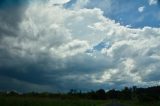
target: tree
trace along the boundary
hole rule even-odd
[[[106,98],[105,90],[104,89],[100,89],[96,91],[96,98],[99,99],[106,99]]]

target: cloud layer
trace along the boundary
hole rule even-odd
[[[133,86],[131,85],[146,86],[155,85],[159,84],[160,78],[159,66],[160,62],[160,29],[158,28],[147,27],[141,28],[130,28],[127,26],[123,26],[113,20],[104,16],[104,12],[98,8],[91,9],[83,8],[75,8],[71,9],[65,8],[61,5],[50,5],[51,1],[46,1],[45,3],[29,2],[28,5],[12,9],[13,8],[4,8],[0,10],[0,63],[0,90],[16,90],[24,92],[37,90],[40,91],[67,91],[72,88],[86,90],[102,88],[106,89],[113,88],[120,88],[124,86]],[[79,1],[76,5],[81,7],[85,6]],[[70,1],[62,0],[62,4]],[[10,15],[11,12],[14,15]]]

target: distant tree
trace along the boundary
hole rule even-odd
[[[96,98],[99,99],[106,99],[106,94],[104,89],[100,89],[96,91]]]
[[[77,94],[78,93],[76,89],[71,89],[68,94]]]
[[[126,100],[131,99],[132,99],[132,92],[131,88],[125,87],[122,91],[122,98]]]
[[[142,88],[138,88],[137,91],[137,96],[139,101],[142,102],[150,102],[159,101],[160,99],[160,86],[155,86],[157,87]]]
[[[13,96],[18,96],[19,94],[15,91],[10,91],[8,94],[8,95]]]
[[[137,97],[137,86],[133,86],[132,89],[132,99],[136,99]]]
[[[118,92],[114,89],[110,90],[107,92],[107,98],[110,99],[114,99],[118,98]]]

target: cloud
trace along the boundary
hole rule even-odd
[[[0,29],[1,35],[0,33],[0,38],[7,35],[8,36],[16,36],[16,32],[17,34],[16,30],[18,30],[18,23],[21,22],[22,17],[23,13],[27,7],[27,2],[27,1],[24,2],[20,0],[9,0],[11,1],[5,0],[1,0],[0,3]],[[24,4],[25,2],[26,4]],[[11,30],[8,30],[9,29]]]
[[[23,8],[20,8],[16,11],[18,20],[14,21],[12,25],[10,21],[2,17],[1,19],[2,24],[0,24],[0,28],[9,25],[5,30],[0,32],[1,37],[0,48],[0,79],[5,79],[5,82],[0,82],[1,86],[0,89],[5,90],[15,89],[21,91],[25,88],[25,92],[34,90],[37,86],[39,91],[58,91],[56,90],[67,91],[72,88],[86,90],[102,88],[107,89],[114,87],[119,88],[129,85],[146,85],[158,83],[160,80],[158,76],[159,74],[160,50],[159,52],[160,43],[159,42],[160,38],[159,36],[160,32],[159,28],[146,27],[142,28],[130,28],[121,25],[113,20],[110,19],[103,16],[103,11],[97,8],[91,9],[84,8],[74,9],[67,9],[62,6],[51,6],[47,3],[42,3],[32,2],[23,10],[22,14],[17,12]],[[10,14],[2,14],[7,10],[2,10],[1,16],[10,16]]]
[[[84,6],[87,8],[98,8],[102,10],[106,16],[108,14],[111,12],[112,12],[112,9],[116,6],[112,4],[116,4],[117,3],[111,0],[101,0],[103,1],[95,0],[88,0],[87,4]],[[105,11],[104,12],[104,10],[105,10]]]
[[[138,8],[138,11],[141,13],[144,11],[145,7],[146,6],[142,6]]]
[[[70,1],[71,0],[49,0],[49,4],[64,4]]]
[[[23,81],[8,77],[0,76],[1,90],[4,91],[10,91],[25,92],[32,91],[39,92],[43,92],[48,91],[53,92],[53,88],[52,88],[49,86],[35,84]]]
[[[0,6],[1,10],[2,8],[15,7],[23,5],[25,5],[25,3],[26,3],[30,0],[24,0],[26,1],[20,0],[1,0],[0,2]]]
[[[149,5],[154,5],[158,3],[158,0],[149,0]]]
[[[88,2],[89,4],[90,0],[77,0],[75,4],[74,3],[74,8],[77,9],[79,9],[85,7],[87,4]]]

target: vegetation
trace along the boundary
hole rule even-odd
[[[0,92],[0,106],[106,106],[107,102],[108,104],[114,101],[118,102],[122,104],[126,104],[126,106],[152,106],[150,105],[156,106],[160,106],[160,86],[151,87],[147,88],[138,88],[135,86],[131,88],[126,87],[122,90],[117,90],[113,89],[106,92],[102,89],[100,89],[96,91],[87,92],[83,92],[72,89],[70,92],[66,93],[50,93],[46,92],[42,93],[37,93],[33,92],[29,93],[23,93],[23,94],[12,91],[10,92]]]
[[[98,100],[97,101],[91,100],[73,100],[67,99],[69,100],[65,99],[67,100],[56,99],[48,98],[32,97],[9,97],[5,98],[7,97],[3,98],[5,97],[2,98],[1,96],[0,101],[0,106],[100,106],[104,104],[106,102]]]

